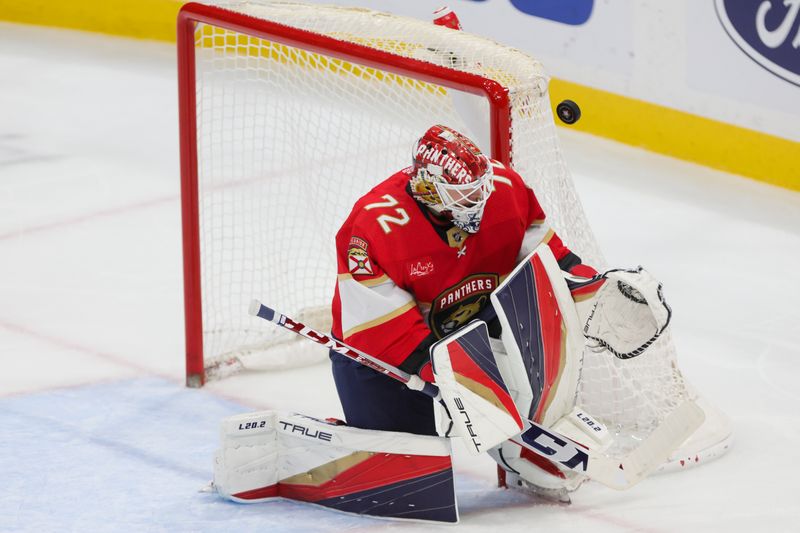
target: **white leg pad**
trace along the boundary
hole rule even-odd
[[[422,461],[426,468],[436,470],[438,464],[449,468],[451,451],[449,438],[395,432],[368,430],[339,425],[297,414],[272,411],[262,411],[227,418],[222,423],[220,448],[216,454],[214,468],[214,486],[219,494],[228,499],[244,502],[254,502],[284,495],[279,488],[282,484],[305,487],[321,486],[321,479],[331,479],[364,459],[376,454],[404,456]]]
[[[214,463],[214,487],[219,494],[229,500],[244,501],[235,495],[256,489],[276,485],[278,481],[279,453],[278,433],[275,424],[275,411],[263,411],[234,416],[223,420],[221,428],[221,446],[216,453]],[[246,501],[259,501],[265,498],[252,498]]]

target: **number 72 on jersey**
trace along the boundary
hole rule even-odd
[[[377,215],[377,220],[386,235],[392,231],[390,224],[396,224],[400,226],[406,225],[410,219],[408,212],[403,207],[398,207],[393,210],[397,213],[397,216],[386,214]],[[386,194],[381,197],[386,201],[372,203],[365,206],[364,209],[369,210],[377,208],[391,208],[396,206],[400,203],[393,196]]]

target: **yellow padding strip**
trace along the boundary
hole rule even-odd
[[[565,99],[575,100],[582,109],[582,118],[576,123],[569,127],[714,168],[746,176],[764,182],[800,191],[800,143],[691,114],[562,80],[552,79],[550,87],[552,106]]]
[[[722,170],[750,177],[757,180],[800,191],[800,143],[593,88],[553,78],[550,89],[553,106],[567,97],[579,103],[583,117],[572,128]],[[0,0],[0,20],[99,32],[123,36],[174,42],[177,12],[185,1],[178,0]]]
[[[211,49],[243,59],[261,58],[285,64],[295,64],[302,68],[331,72],[343,77],[354,77],[366,80],[377,80],[390,85],[404,86],[412,89],[423,90],[429,93],[443,97],[447,94],[444,87],[363,66],[334,58],[269,41],[256,37],[245,35],[203,24],[197,29],[195,41],[198,46]],[[367,44],[375,45],[374,41]]]
[[[185,1],[173,0],[0,0],[0,20],[105,33],[122,36],[175,42],[176,38],[176,27],[177,13]]]

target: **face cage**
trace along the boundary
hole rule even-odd
[[[441,203],[441,209],[451,212],[454,224],[471,234],[478,231],[485,206],[493,189],[493,175],[490,168],[482,177],[473,182],[459,185],[441,182],[441,177],[433,175],[431,181],[435,187]]]

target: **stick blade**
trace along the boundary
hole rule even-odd
[[[668,459],[671,453],[681,445],[704,421],[705,415],[702,409],[693,401],[686,401],[672,412],[642,443],[614,466],[610,460],[605,464],[595,462],[598,471],[592,472],[591,467],[587,474],[595,479],[602,478],[616,481],[616,483],[604,483],[619,490],[627,489],[641,481]]]

